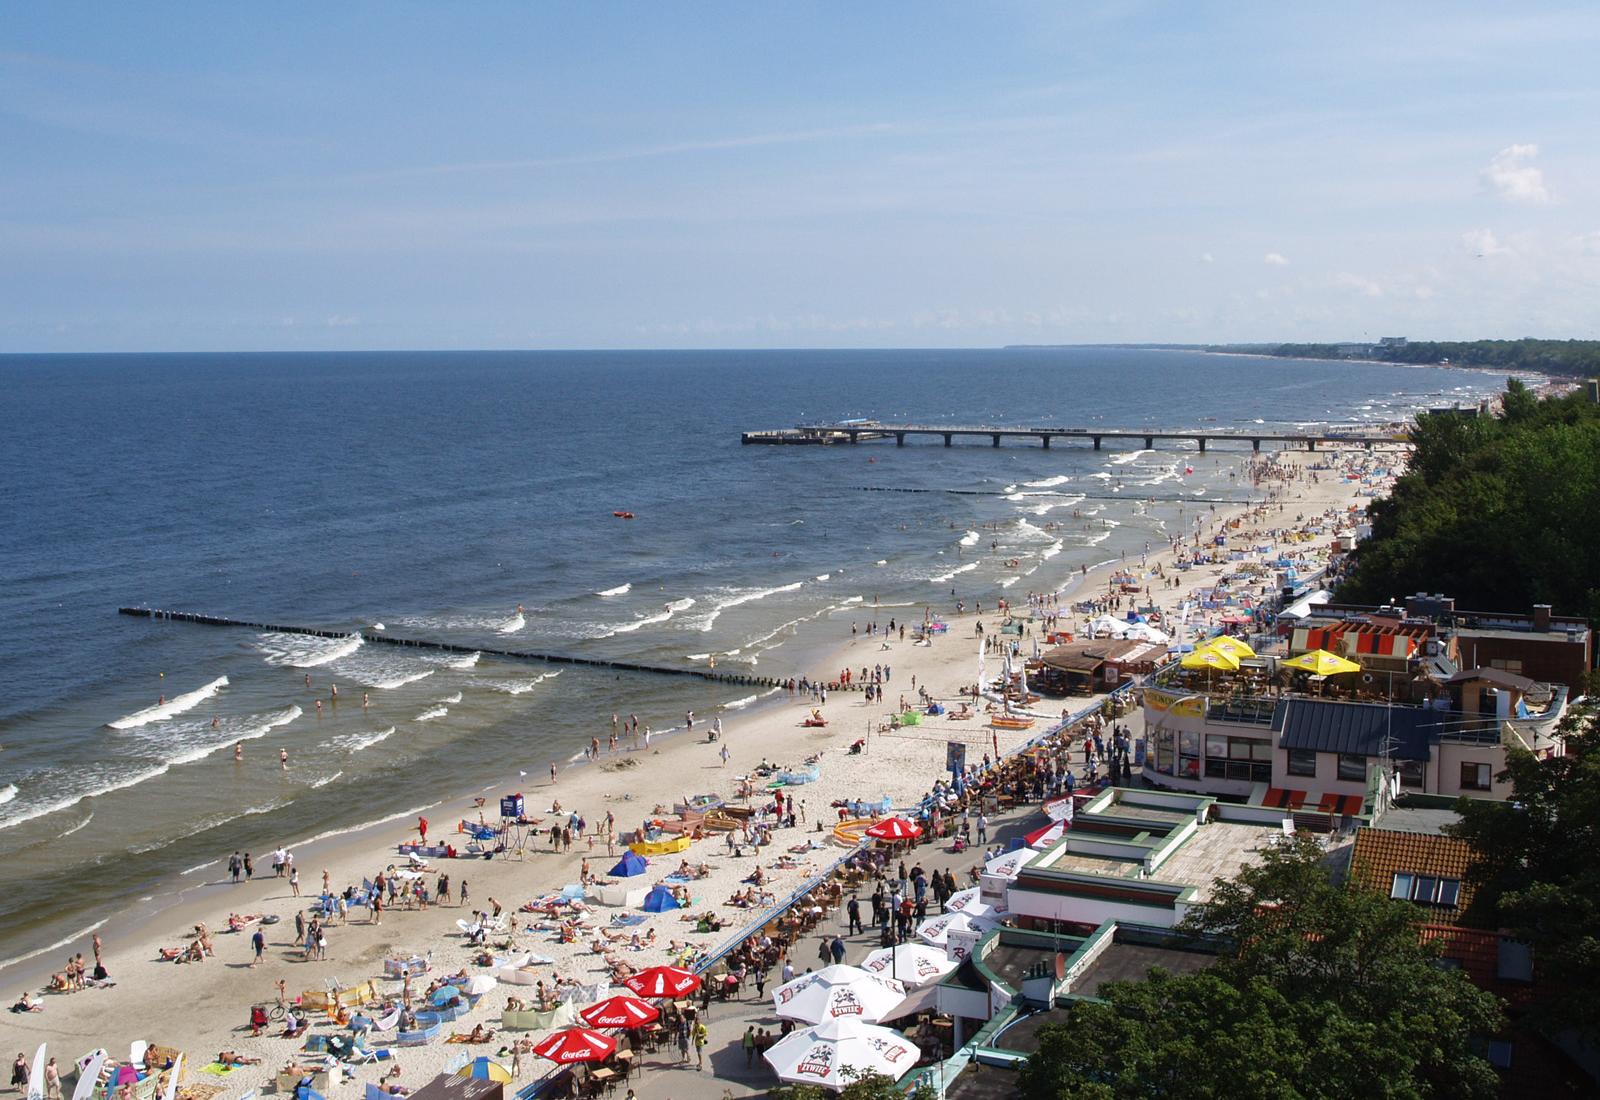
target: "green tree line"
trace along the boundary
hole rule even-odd
[[[1534,603],[1550,603],[1557,614],[1578,615],[1600,622],[1600,409],[1580,394],[1538,400],[1516,380],[1510,380],[1501,416],[1472,418],[1448,414],[1422,415],[1411,435],[1415,445],[1410,464],[1389,497],[1374,502],[1369,511],[1373,534],[1354,551],[1352,568],[1337,591],[1340,601],[1383,604],[1416,592],[1441,592],[1454,596],[1460,609],[1524,612]]]
[[[1513,340],[1443,341],[1411,341],[1399,346],[1372,345],[1362,357],[1390,362],[1413,364],[1436,364],[1448,362],[1452,365],[1510,371],[1589,377],[1600,375],[1600,341],[1522,338]],[[1286,357],[1335,359],[1344,357],[1339,345],[1331,343],[1287,343],[1255,345],[1231,345],[1206,349],[1216,351],[1236,350]]]

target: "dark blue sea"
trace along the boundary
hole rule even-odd
[[[26,955],[138,898],[156,896],[238,846],[260,849],[346,828],[570,755],[619,710],[666,728],[685,710],[750,704],[732,688],[499,660],[396,652],[378,645],[132,619],[115,613],[126,604],[351,630],[364,627],[480,645],[799,675],[818,647],[874,612],[1063,589],[1079,569],[1166,540],[1207,498],[1243,495],[1236,473],[1248,450],[1171,446],[1154,452],[1031,445],[741,447],[740,431],[859,416],[923,422],[1230,429],[1382,423],[1499,388],[1499,378],[1451,370],[1089,348],[1054,350],[819,352],[224,354],[0,357],[7,421],[0,438],[4,520],[0,531],[0,962]],[[341,701],[314,711],[336,683]]]

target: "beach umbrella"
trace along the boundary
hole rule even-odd
[[[951,930],[975,929],[981,933],[1000,927],[1000,922],[992,916],[957,912],[944,914],[929,918],[921,923],[917,929],[917,937],[930,945],[943,946],[948,943],[948,935]]]
[[[1238,661],[1256,656],[1252,648],[1239,639],[1228,635],[1220,635],[1203,643],[1197,648],[1201,651],[1212,651],[1226,654]]]
[[[1321,649],[1317,649],[1288,660],[1280,662],[1281,666],[1308,672],[1320,676],[1325,676],[1360,671],[1362,666],[1357,663]]]
[[[1187,655],[1180,660],[1180,667],[1189,670],[1228,671],[1237,671],[1240,666],[1239,661],[1228,654],[1212,649],[1202,647]]]
[[[642,906],[643,911],[647,912],[656,913],[678,909],[680,905],[674,894],[666,887],[662,885],[656,885],[647,895]]]
[[[656,998],[679,997],[698,989],[702,980],[690,971],[676,967],[662,965],[649,968],[624,980],[624,984],[635,993],[643,997]]]
[[[465,1078],[486,1080],[506,1084],[513,1082],[513,1076],[508,1068],[486,1056],[479,1056],[457,1071],[456,1075]]]
[[[454,985],[445,985],[436,990],[432,996],[431,1001],[435,1007],[441,1007],[460,1000],[462,996],[461,991]]]
[[[610,1056],[617,1048],[616,1040],[600,1032],[581,1027],[570,1027],[554,1033],[534,1046],[533,1053],[537,1056],[561,1065],[585,1062],[599,1062]]]
[[[1019,875],[1022,868],[1034,858],[1032,851],[1025,847],[1020,847],[990,860],[984,866],[984,874],[1003,877],[1012,881]]]
[[[613,877],[632,877],[644,874],[647,868],[647,859],[630,850],[611,868],[608,874]]]
[[[788,981],[774,990],[773,1001],[779,1016],[813,1023],[846,1017],[855,1017],[867,1022],[875,1022],[890,1014],[906,997],[905,987],[897,981],[872,974],[858,967],[845,965],[831,965]]]
[[[1025,835],[1024,840],[1028,847],[1037,850],[1045,850],[1059,840],[1066,830],[1067,822],[1063,821],[1055,821]]]
[[[880,821],[864,830],[865,835],[878,840],[891,841],[911,840],[922,834],[922,827],[902,817],[896,816]]]
[[[618,995],[599,1002],[580,1011],[579,1015],[588,1026],[599,1028],[623,1028],[628,1029],[646,1026],[659,1018],[660,1010],[647,1002],[632,996]]]
[[[980,892],[978,888],[974,887],[958,891],[950,896],[944,904],[944,911],[948,913],[961,912],[978,905]]]
[[[861,964],[861,969],[869,973],[896,980],[908,988],[916,988],[935,981],[959,966],[959,960],[949,958],[943,949],[917,943],[908,942],[872,952]]]
[[[878,1073],[897,1080],[917,1063],[920,1053],[916,1045],[891,1029],[869,1025],[853,1018],[845,1018],[798,1030],[776,1043],[763,1056],[782,1081],[822,1087],[837,1092],[864,1073]]]
[[[486,974],[473,975],[467,982],[464,991],[468,996],[482,996],[494,988],[497,983],[493,976]]]

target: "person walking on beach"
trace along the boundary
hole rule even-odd
[[[242,863],[245,881],[248,882],[253,878],[253,862],[250,853],[244,852]]]
[[[261,962],[264,954],[265,942],[264,932],[257,926],[251,938],[253,958],[249,968],[256,968]]]
[[[724,744],[720,751],[720,757],[722,765],[725,768],[729,762],[730,754],[728,747]]]
[[[242,865],[242,861],[240,857],[240,853],[236,850],[229,859],[228,864],[228,870],[233,884],[237,884],[241,881]]]
[[[92,951],[97,970],[103,968],[102,951],[102,943],[98,933],[94,933],[92,940]]]
[[[62,1094],[59,1071],[56,1058],[50,1056],[44,1070],[45,1100],[61,1100]]]
[[[292,895],[296,897],[301,896],[300,883],[298,869],[291,867],[289,877]]]
[[[550,781],[554,785],[557,781],[557,765],[552,761],[549,766]]]

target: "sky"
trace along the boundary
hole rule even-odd
[[[1600,337],[1600,4],[1132,2],[1070,3],[17,4],[0,19],[0,352],[496,348],[976,347],[1028,343]]]

